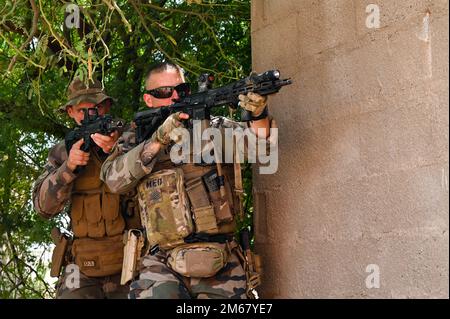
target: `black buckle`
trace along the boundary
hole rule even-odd
[[[223,175],[221,176],[217,176],[217,180],[219,187],[224,186],[225,186],[225,179]]]
[[[213,242],[222,243],[230,242],[234,239],[232,235],[222,234],[211,235],[204,233],[194,233],[184,238],[184,242],[187,243],[208,242]]]
[[[150,255],[152,255],[152,256],[159,252],[160,250],[160,249],[159,245],[155,245],[151,247],[150,250]]]

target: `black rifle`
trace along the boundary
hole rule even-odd
[[[241,94],[245,95],[250,92],[258,93],[260,95],[264,96],[276,93],[284,86],[292,84],[292,80],[288,79],[280,80],[280,73],[276,70],[270,70],[260,74],[253,73],[248,77],[218,88],[211,88],[213,77],[207,74],[203,74],[199,80],[199,92],[189,95],[183,95],[171,105],[152,109],[137,113],[134,118],[134,122],[136,127],[136,137],[138,144],[149,138],[171,113],[182,112],[190,115],[186,127],[192,127],[193,120],[210,120],[211,108],[228,105],[235,109],[238,107],[239,100],[238,96]],[[246,110],[242,109],[241,121],[252,121],[252,114]]]
[[[99,115],[97,108],[89,108],[87,109],[83,109],[84,114],[84,118],[81,122],[81,125],[66,134],[65,142],[67,153],[69,153],[73,145],[78,141],[83,138],[84,142],[80,148],[83,152],[89,152],[91,145],[95,144],[91,137],[90,138],[91,134],[99,133],[103,135],[108,135],[115,131],[121,131],[124,127],[123,121],[114,121],[111,115]]]

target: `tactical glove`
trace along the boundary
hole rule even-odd
[[[239,101],[240,99],[239,106],[241,107],[248,111],[252,112],[252,116],[255,118],[259,117],[263,112],[265,109],[267,105],[267,97],[262,96],[256,93],[250,92],[246,95],[239,95]]]
[[[151,140],[155,140],[163,145],[167,145],[169,144],[171,140],[170,133],[177,128],[182,126],[184,124],[182,124],[180,116],[181,112],[176,112],[178,113],[171,114],[163,123],[153,134],[151,138]]]

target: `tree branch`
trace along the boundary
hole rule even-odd
[[[10,21],[6,21],[5,23],[1,24],[0,25],[0,29],[2,29],[8,32],[12,32],[21,35],[26,36],[26,34],[23,29],[17,27]],[[48,48],[56,55],[63,50],[62,46],[59,43],[57,39],[52,36],[48,36]],[[57,64],[60,67],[66,66],[67,71],[68,70],[74,70],[74,63],[70,60],[59,60]]]
[[[33,12],[33,17],[32,24],[28,37],[24,43],[20,46],[19,50],[21,51],[25,49],[27,45],[31,42],[37,30],[37,25],[39,17],[39,11],[34,0],[30,0],[31,7]],[[8,70],[9,73],[12,69],[19,55],[19,53],[17,53],[11,60],[7,70]]]

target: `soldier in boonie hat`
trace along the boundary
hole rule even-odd
[[[121,274],[124,251],[123,235],[129,226],[139,223],[121,213],[122,207],[127,207],[130,199],[124,195],[113,194],[100,179],[101,167],[116,143],[120,133],[116,131],[108,135],[96,133],[89,136],[97,146],[89,148],[87,152],[80,149],[85,140],[79,139],[68,151],[64,139],[51,148],[44,171],[35,182],[33,190],[33,204],[35,209],[42,217],[49,219],[66,212],[69,214],[73,237],[70,244],[64,244],[60,233],[55,230],[57,244],[52,257],[52,276],[59,276],[56,293],[56,299],[84,299],[127,298],[129,286],[121,284]],[[66,112],[79,126],[84,117],[84,110],[95,107],[101,116],[108,113],[113,99],[105,93],[99,81],[90,81],[86,83],[75,77],[68,89],[68,101],[58,109],[62,112]],[[74,276],[76,285],[69,285],[76,268],[78,276]],[[139,215],[133,214],[135,219],[139,220]],[[130,226],[137,229],[141,226]]]
[[[79,126],[84,118],[84,113],[83,109],[96,108],[99,115],[104,115],[109,113],[112,103],[114,99],[106,94],[99,80],[88,80],[87,84],[78,77],[76,77],[69,86],[67,91],[68,101],[57,109],[61,112],[67,112],[67,116],[71,117]],[[107,155],[111,150],[118,138],[118,132],[114,132],[109,136],[104,136],[98,133],[92,135],[91,138]]]
[[[65,104],[60,106],[58,110],[61,112],[66,112],[68,106],[78,105],[82,102],[87,102],[94,103],[95,106],[107,100],[113,101],[114,99],[106,94],[102,87],[100,81],[96,80],[92,81],[88,79],[88,85],[79,78],[78,77],[73,80],[69,86],[68,91],[68,100]]]

